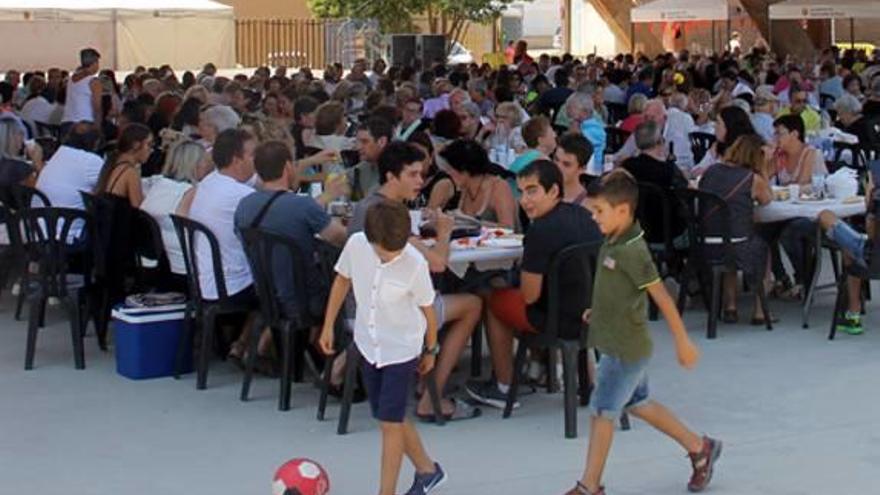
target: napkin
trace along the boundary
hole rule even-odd
[[[831,196],[840,199],[844,199],[858,194],[858,172],[848,167],[842,167],[834,173],[828,176],[825,181],[826,187]]]

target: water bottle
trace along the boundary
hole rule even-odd
[[[812,179],[812,192],[816,195],[817,199],[821,199],[825,197],[825,174],[813,174]]]

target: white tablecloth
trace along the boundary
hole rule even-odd
[[[801,203],[793,201],[774,201],[767,205],[756,208],[756,221],[762,223],[777,222],[797,218],[804,218],[817,219],[820,212],[827,209],[833,212],[840,218],[845,218],[866,213],[865,199],[861,197],[859,202],[845,203],[840,200],[831,200],[813,203]]]
[[[523,256],[523,247],[508,248],[476,247],[478,248],[458,249],[451,249],[448,265],[449,269],[459,277],[463,277],[470,266],[474,266],[478,271],[485,271],[509,269]]]

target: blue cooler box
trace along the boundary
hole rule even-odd
[[[173,376],[177,349],[181,333],[184,329],[185,304],[147,308],[129,308],[117,307],[112,313],[114,332],[117,372],[122,375],[131,379],[143,379]],[[183,373],[192,372],[192,362],[191,341],[184,353]]]

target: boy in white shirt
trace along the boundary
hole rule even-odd
[[[344,248],[335,267],[337,275],[330,292],[320,343],[321,350],[329,355],[334,352],[333,325],[349,290],[353,288],[357,306],[354,330],[354,342],[363,357],[362,373],[373,416],[380,421],[383,444],[379,495],[394,495],[404,453],[416,468],[415,480],[407,495],[426,495],[447,480],[441,467],[428,456],[412,422],[405,417],[407,401],[414,383],[416,369],[424,375],[433,368],[439,351],[436,316],[433,307],[434,293],[427,261],[408,241],[411,231],[409,211],[399,202],[385,200],[370,207],[366,214],[365,231],[351,236]]]

